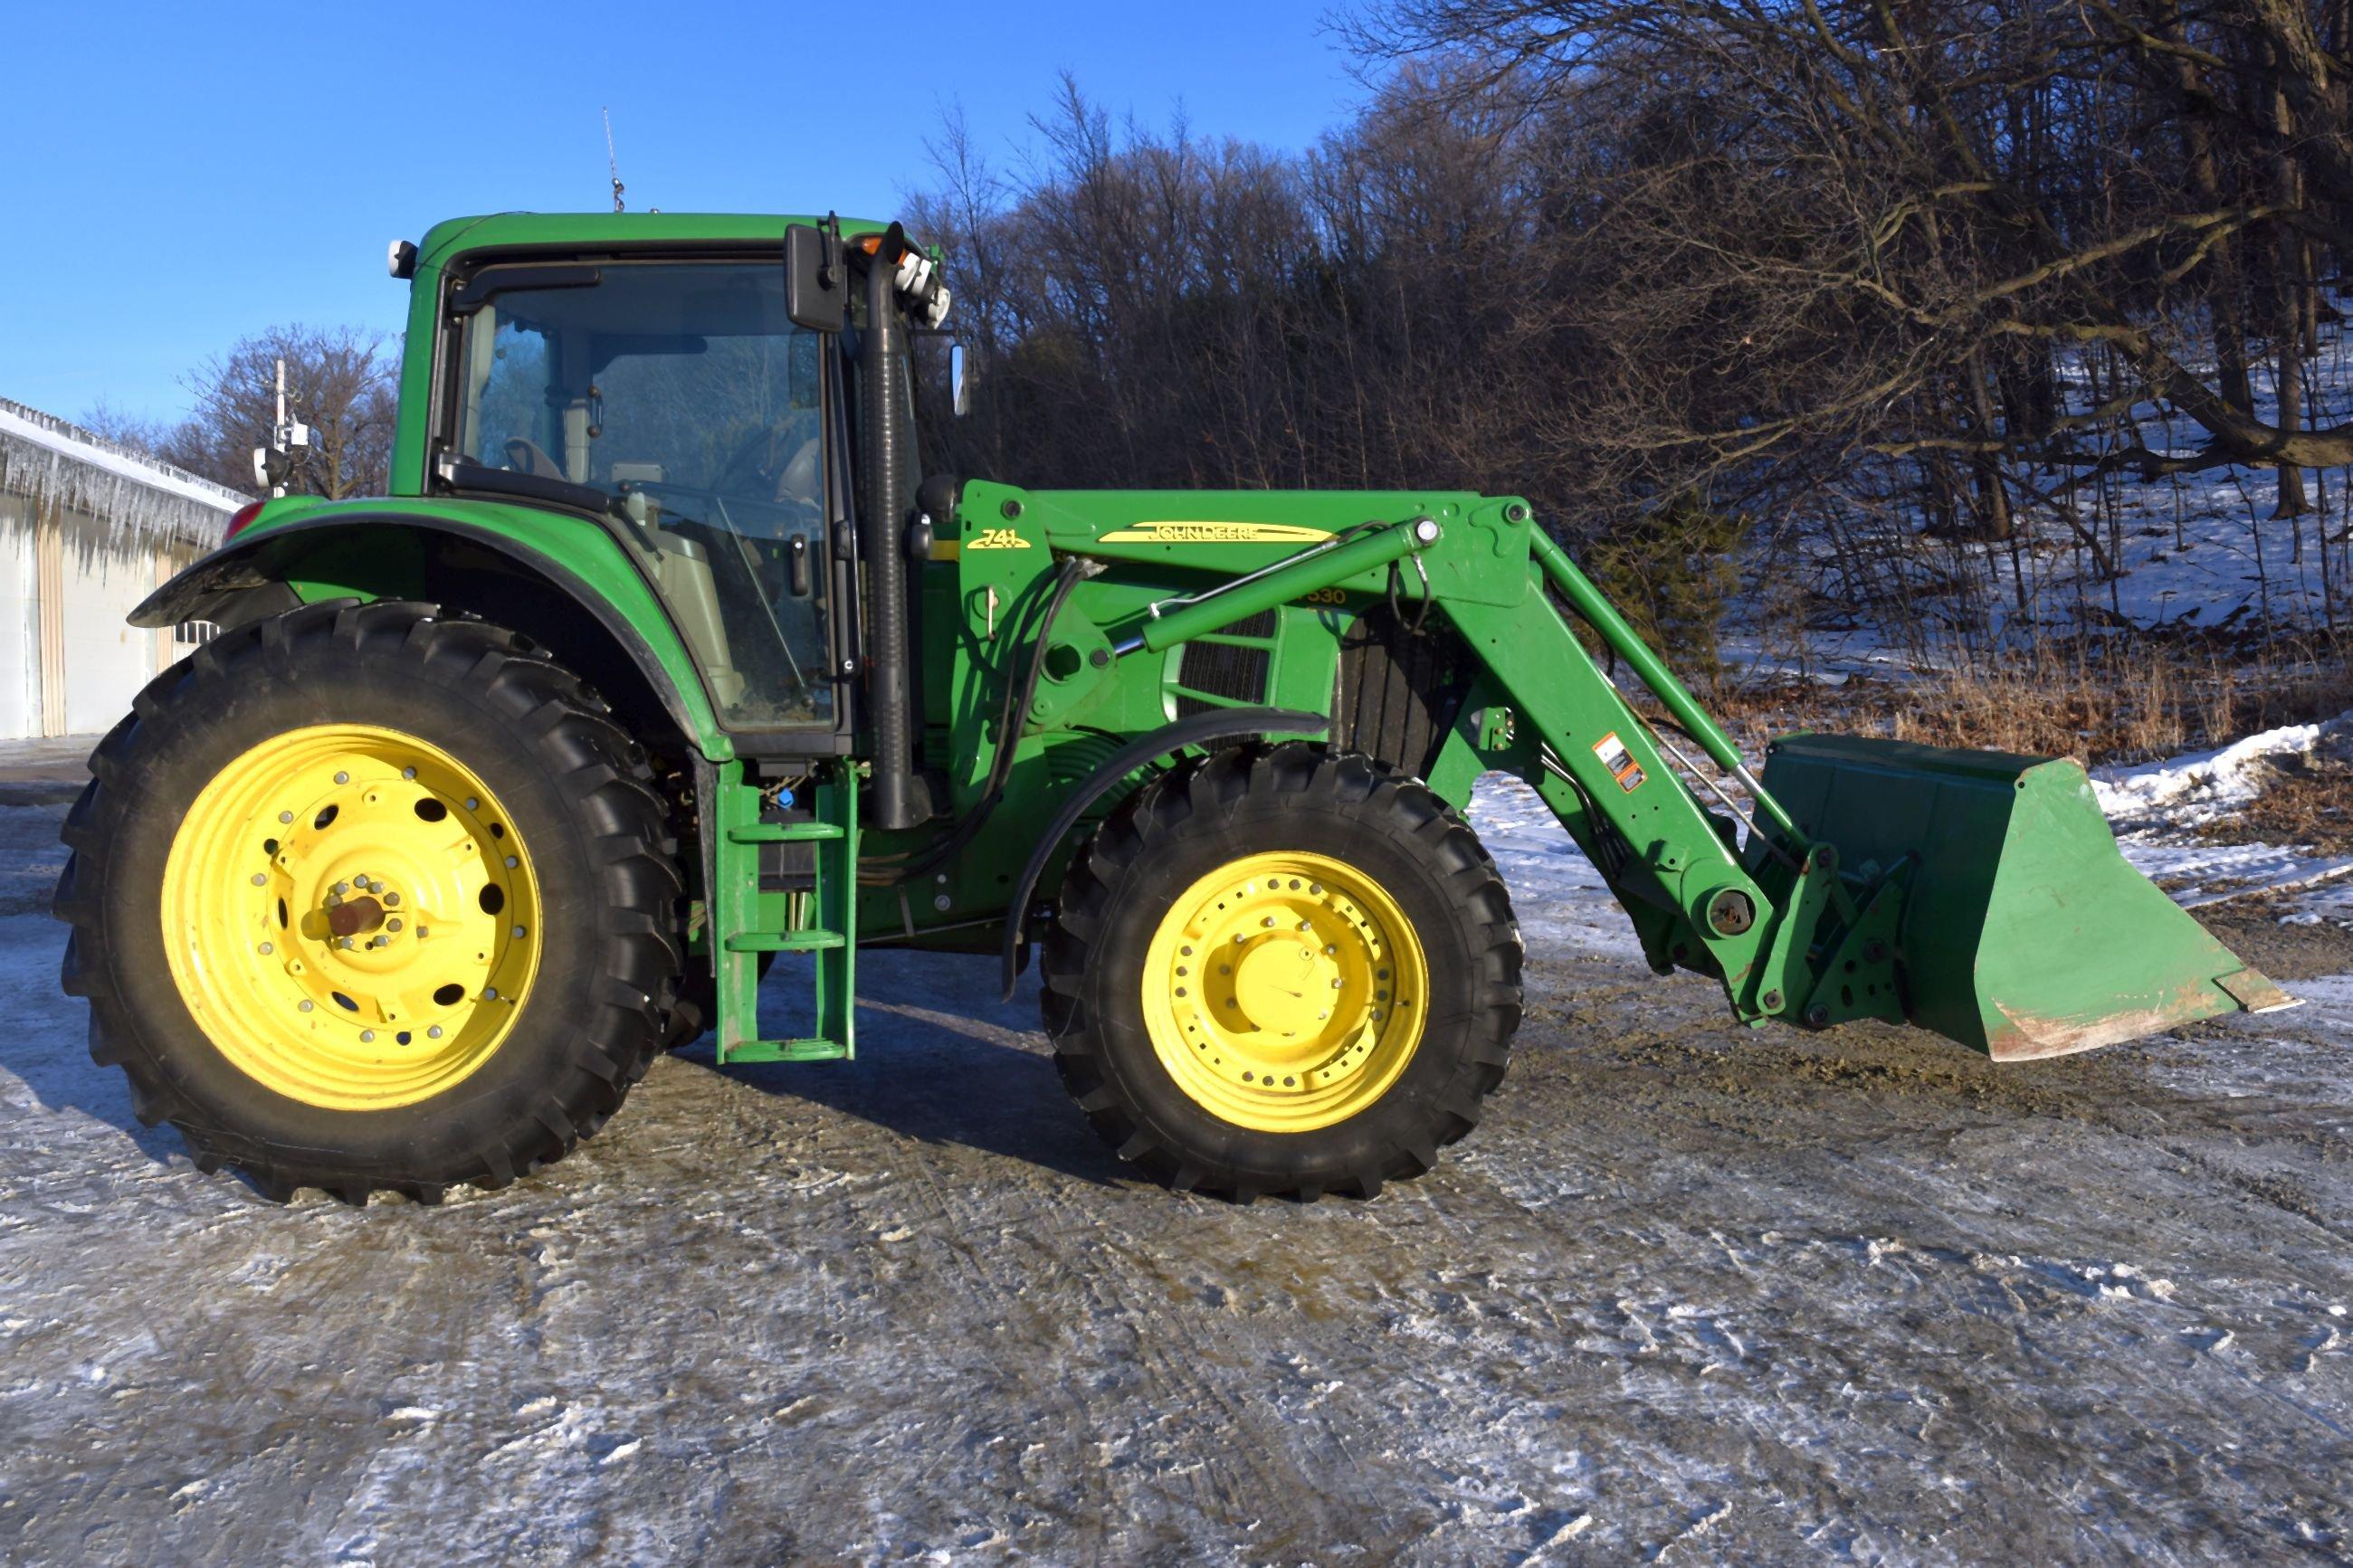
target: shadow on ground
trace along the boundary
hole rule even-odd
[[[1039,1031],[1035,982],[1025,982],[1012,1003],[998,1002],[995,961],[973,955],[876,952],[861,953],[856,1060],[756,1065],[726,1068],[728,1075],[763,1091],[818,1104],[924,1144],[961,1146],[1020,1161],[1099,1185],[1132,1180],[1068,1097]],[[806,978],[780,965],[763,987],[763,1029],[773,1033],[792,1029],[805,1002]],[[679,1054],[705,1067],[715,1066],[713,1038],[708,1034]]]

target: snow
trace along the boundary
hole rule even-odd
[[[1504,876],[1525,942],[1566,952],[1640,960],[1642,952],[1630,922],[1598,871],[1577,847],[1532,786],[1513,776],[1489,773],[1476,784],[1467,817]]]
[[[2316,855],[2305,849],[2257,842],[2228,843],[2193,830],[2222,824],[2260,796],[2268,784],[2322,745],[2353,736],[2353,711],[2324,722],[2283,726],[2242,738],[2231,744],[2150,763],[2094,769],[2092,784],[2127,860],[2186,906],[2194,908],[2258,893],[2295,893],[2283,919],[2290,923],[2353,922],[2353,857]]]
[[[2093,645],[2118,634],[2221,634],[2224,645],[2265,643],[2274,658],[2295,638],[2325,638],[2353,624],[2353,499],[2344,469],[2307,470],[2306,491],[2317,512],[2276,519],[2277,475],[2271,468],[2230,467],[2148,479],[2127,468],[2081,488],[2059,508],[2014,493],[2017,542],[1926,539],[1915,495],[1889,489],[1884,472],[1860,462],[1830,516],[1759,528],[1749,540],[1743,580],[1752,586],[1735,602],[1721,650],[1735,670],[1839,681],[1854,673],[1899,678],[1988,657],[2010,658],[2079,637]],[[2323,326],[2317,356],[2305,364],[2306,414],[2315,427],[2353,419],[2353,342],[2343,324]],[[2136,439],[2158,454],[2188,455],[2204,445],[2203,431],[2176,409],[2145,402],[2128,411]],[[2087,413],[2096,399],[2080,359],[2060,377],[2074,414]],[[2256,417],[2275,418],[2274,363],[2254,366],[2252,389]],[[2029,468],[2025,476],[2038,489],[2056,492],[2068,472]],[[2115,569],[2109,574],[2078,539],[2077,528],[2097,539]],[[2353,294],[2338,293],[2334,303],[2353,315]]]
[[[2325,735],[2353,725],[2353,711],[2328,722],[2289,725],[2253,734],[2215,750],[2197,752],[2149,764],[2100,768],[2093,773],[2093,785],[2102,808],[2111,820],[2137,824],[2160,817],[2174,827],[2211,823],[2260,795],[2266,781],[2275,773],[2272,760],[2307,754]]]
[[[2153,833],[2121,838],[2118,844],[2128,862],[2168,891],[2184,908],[2197,908],[2250,895],[2313,889],[2316,897],[2332,898],[2339,889],[2329,885],[2353,871],[2353,857],[2313,857],[2294,849],[2261,843],[2233,845],[2175,840]]]

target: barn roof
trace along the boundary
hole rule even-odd
[[[251,498],[140,453],[46,413],[0,397],[0,492],[26,496],[41,504],[79,510],[94,520],[109,543],[128,546],[179,541],[216,543],[226,517]]]

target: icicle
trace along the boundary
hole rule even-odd
[[[227,515],[252,499],[109,441],[54,416],[0,397],[0,492],[28,497],[37,506],[75,510],[96,520],[98,533],[89,542],[112,549],[134,549],[180,542],[210,546],[217,542]]]

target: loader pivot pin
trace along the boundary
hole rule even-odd
[[[1721,889],[1712,895],[1706,903],[1706,919],[1710,929],[1719,936],[1735,937],[1746,932],[1754,925],[1755,912],[1753,901],[1746,892],[1736,889]]]

